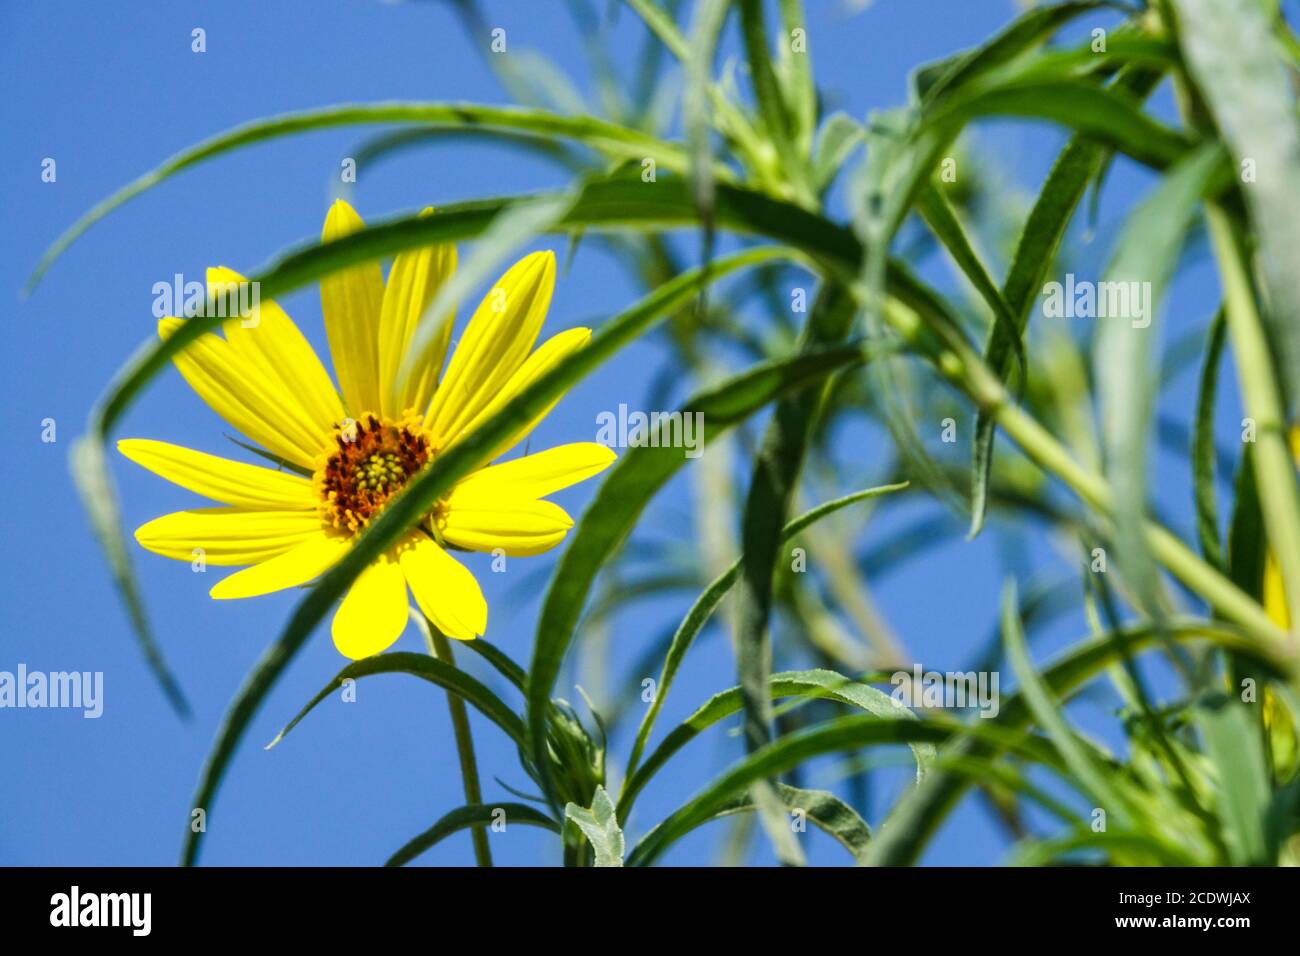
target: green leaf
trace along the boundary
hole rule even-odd
[[[741,559],[737,559],[729,568],[711,582],[695,601],[674,633],[664,659],[654,697],[641,722],[628,763],[629,779],[635,772],[656,720],[682,662],[694,641],[723,599],[728,594],[740,575]],[[807,527],[849,505],[909,487],[905,482],[863,490],[829,501],[795,518],[786,525],[781,534],[782,543],[791,540]]]
[[[927,104],[1019,56],[1032,47],[1045,41],[1070,19],[1102,8],[1108,4],[1094,0],[1037,6],[1028,11],[980,47],[918,68],[913,75],[911,85],[914,95],[923,103]]]
[[[813,187],[819,194],[828,188],[853,150],[865,142],[866,136],[861,124],[844,112],[836,112],[827,117],[818,134],[812,160],[810,174]]]
[[[918,197],[917,209],[931,231],[946,249],[953,260],[991,310],[996,332],[1011,341],[1018,367],[1022,375],[1027,374],[1026,360],[1016,321],[1006,300],[971,245],[957,216],[939,189],[931,182],[922,187]]]
[[[506,828],[513,824],[539,827],[558,834],[561,830],[554,820],[526,804],[509,802],[497,804],[478,804],[459,807],[442,817],[430,828],[411,840],[390,857],[384,866],[401,867],[452,834],[476,826],[491,825],[502,821],[503,814]]]
[[[762,0],[739,0],[743,40],[749,67],[750,78],[768,139],[779,160],[784,180],[802,203],[811,205],[813,198],[807,180],[806,156],[796,147],[799,134],[796,121],[778,83],[770,52],[768,35]]]
[[[804,789],[777,782],[774,786],[778,799],[790,814],[800,814],[840,843],[860,862],[864,857],[871,838],[870,828],[853,808],[828,791]],[[707,822],[737,813],[752,811],[755,807],[752,796],[742,795],[723,805]]]
[[[737,269],[781,255],[770,246],[737,254],[712,264],[708,272],[692,271],[670,280],[626,312],[604,324],[585,348],[569,356],[536,380],[466,438],[457,442],[393,499],[357,539],[343,560],[326,573],[297,607],[279,638],[263,655],[230,705],[201,775],[192,806],[208,809],[238,744],[267,693],[318,624],[329,612],[354,579],[414,524],[459,480],[519,428],[524,427],[574,384],[634,338],[686,302],[703,286]],[[187,828],[182,863],[193,864],[202,835]],[[175,340],[195,321],[190,319],[167,342]]]
[[[126,607],[136,639],[150,669],[176,713],[183,719],[191,717],[191,710],[178,682],[168,666],[152,632],[132,569],[130,556],[122,534],[120,513],[112,487],[110,474],[104,459],[104,446],[88,437],[81,437],[74,443],[71,454],[71,471],[79,494],[86,505],[94,533],[105,554],[113,581]]]
[[[265,748],[269,750],[279,744],[294,727],[321,702],[343,686],[344,681],[375,675],[403,673],[418,677],[455,694],[473,706],[496,724],[517,744],[522,745],[524,738],[522,719],[482,683],[454,666],[426,655],[408,652],[391,652],[356,661],[344,668],[302,708]]]
[[[1262,648],[1242,632],[1228,626],[1197,620],[1166,619],[1161,628],[1145,625],[1132,626],[1075,644],[1069,651],[1039,674],[1040,684],[1059,699],[1064,701],[1100,672],[1130,655],[1167,641],[1184,642],[1203,640],[1257,660]],[[930,836],[969,787],[971,780],[934,768],[917,787],[897,803],[878,833],[868,856],[873,865],[909,865],[915,863]],[[1021,692],[1003,696],[996,723],[1007,730],[1028,727],[1034,714]],[[963,740],[945,747],[944,757],[955,755],[965,758],[987,756],[997,751],[975,740]]]
[[[645,445],[628,449],[606,477],[576,529],[554,573],[540,615],[527,685],[529,752],[546,779],[545,716],[561,663],[574,637],[577,623],[598,571],[630,531],[649,499],[687,461],[682,448],[664,447]],[[689,400],[681,410],[683,414],[703,414],[705,443],[785,392],[813,383],[832,371],[862,359],[859,348],[843,347],[758,366]]]
[[[1294,320],[1300,313],[1300,197],[1293,185],[1300,180],[1300,122],[1289,74],[1278,53],[1269,21],[1257,0],[1176,0],[1177,34],[1189,70],[1238,166],[1241,191],[1255,227],[1260,265],[1271,307],[1265,310],[1265,321],[1291,417],[1300,412],[1300,324]]]
[[[1007,657],[1020,683],[1019,696],[1024,700],[1038,725],[1043,727],[1070,768],[1073,777],[1108,813],[1122,820],[1130,819],[1131,805],[1099,766],[1095,764],[1075,733],[1071,730],[1059,705],[1029,658],[1025,638],[1019,616],[1014,581],[1008,581],[1003,593],[1002,610],[1002,625]]]
[[[830,699],[856,707],[882,719],[917,719],[915,713],[879,689],[832,671],[819,669],[774,674],[769,681],[769,695],[771,699],[790,697]],[[629,771],[619,802],[619,819],[626,820],[637,796],[668,760],[702,732],[741,709],[741,692],[739,687],[734,687],[713,696],[669,734],[638,768]],[[928,742],[920,741],[911,744],[917,768],[917,781],[921,780],[935,757],[935,750]]]
[[[1265,830],[1272,795],[1259,721],[1248,712],[1247,706],[1236,697],[1220,695],[1202,702],[1194,713],[1212,765],[1216,784],[1216,805],[1233,866],[1270,865],[1277,861],[1268,858]]]
[[[625,848],[624,836],[617,820],[613,803],[603,786],[597,786],[594,794],[592,807],[587,809],[570,802],[565,806],[565,816],[581,830],[594,850],[596,867],[622,867]]]
[[[1219,366],[1226,338],[1226,314],[1220,309],[1209,329],[1200,379],[1191,455],[1198,535],[1202,552],[1208,563],[1223,572],[1227,572],[1227,566],[1220,540],[1216,495],[1217,453],[1214,428]]]
[[[1215,187],[1226,156],[1217,143],[1209,143],[1196,149],[1168,173],[1154,192],[1135,209],[1128,220],[1105,279],[1114,288],[1150,290],[1144,316],[1099,317],[1093,361],[1101,409],[1101,429],[1107,476],[1114,494],[1115,548],[1126,579],[1131,585],[1135,602],[1146,614],[1159,614],[1159,573],[1144,534],[1147,499],[1146,473],[1149,430],[1157,390],[1152,360],[1161,323],[1155,321],[1160,304],[1173,277],[1184,242],[1203,195]]]
[[[1015,320],[1017,335],[1007,336],[997,324],[992,329],[985,352],[985,362],[1003,381],[1009,376],[1010,351],[1021,341],[1029,320],[1029,312],[1053,264],[1068,226],[1089,184],[1101,171],[1110,151],[1083,135],[1075,135],[1056,159],[1021,232],[1002,291]],[[977,417],[972,457],[971,538],[978,534],[984,522],[992,463],[995,428],[991,412],[981,408]],[[1133,69],[1122,72],[1113,85],[1140,101],[1150,94],[1162,75],[1158,71]]]
[[[240,126],[182,151],[97,204],[58,238],[42,257],[24,289],[24,295],[32,292],[50,266],[89,228],[128,201],[183,170],[245,146],[307,131],[374,123],[416,123],[432,127],[459,128],[487,127],[530,132],[541,137],[573,139],[615,157],[631,158],[654,157],[659,166],[685,173],[688,163],[682,149],[639,131],[591,117],[562,116],[535,110],[462,103],[387,102],[372,104],[347,104],[271,117]]]

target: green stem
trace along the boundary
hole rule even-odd
[[[1207,207],[1207,217],[1221,275],[1227,321],[1237,365],[1243,403],[1256,428],[1255,473],[1257,489],[1270,543],[1278,560],[1288,607],[1300,609],[1300,500],[1297,496],[1295,465],[1288,445],[1286,422],[1270,352],[1240,244],[1230,220],[1222,209],[1212,204]],[[1293,613],[1291,628],[1293,642],[1300,639],[1300,614]]]
[[[1113,518],[1113,491],[1101,475],[1084,467],[1035,419],[1016,404],[994,372],[960,335],[940,323],[935,329],[943,343],[935,360],[941,372],[972,399],[976,406],[987,410],[996,422],[1042,470],[1063,480],[1081,499],[1104,516]],[[1300,669],[1300,656],[1286,634],[1270,618],[1258,602],[1188,548],[1179,538],[1153,520],[1146,523],[1146,538],[1156,558],[1177,578],[1205,599],[1226,618],[1252,631],[1270,656],[1294,669]],[[914,311],[892,299],[885,310],[888,320],[907,339],[914,340],[922,324]],[[1300,560],[1300,546],[1294,555]]]
[[[457,747],[465,797],[467,804],[474,805],[483,803],[467,709],[463,700],[449,691],[447,695],[450,715]],[[451,645],[446,636],[426,617],[426,644],[430,655],[450,665],[456,666]],[[481,867],[492,867],[492,861],[486,825],[479,824],[472,827],[471,833],[477,865]]]

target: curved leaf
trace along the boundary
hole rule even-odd
[[[524,738],[524,730],[521,718],[486,686],[456,667],[430,656],[408,652],[391,652],[356,661],[344,668],[308,702],[265,748],[269,750],[281,742],[285,736],[321,702],[343,686],[344,680],[354,680],[373,675],[402,673],[421,678],[454,694],[473,706],[496,724],[516,743],[522,745]]]
[[[558,834],[561,830],[554,820],[537,810],[525,804],[509,802],[494,805],[484,804],[462,806],[448,813],[430,828],[411,840],[390,857],[384,866],[393,867],[403,866],[450,835],[474,826],[489,825],[497,822],[504,811],[506,827],[513,824],[539,827]]]
[[[128,201],[183,170],[241,147],[301,132],[345,126],[381,123],[417,123],[428,127],[467,128],[484,127],[527,132],[541,137],[573,139],[615,156],[630,157],[653,156],[659,165],[682,173],[687,169],[683,150],[640,131],[591,117],[562,116],[538,110],[463,103],[388,102],[371,104],[347,104],[276,116],[242,125],[182,151],[97,204],[68,229],[46,250],[24,289],[26,295],[34,289],[50,266],[89,228]]]

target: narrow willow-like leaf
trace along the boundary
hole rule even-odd
[[[1130,216],[1104,281],[1146,300],[1144,309],[1121,309],[1123,315],[1099,317],[1094,360],[1101,415],[1101,430],[1107,477],[1114,493],[1115,547],[1126,581],[1131,585],[1136,603],[1146,614],[1159,614],[1159,573],[1145,537],[1147,450],[1156,386],[1152,360],[1161,323],[1155,321],[1202,197],[1211,187],[1226,157],[1216,142],[1199,147],[1172,170]]]
[[[473,641],[463,642],[465,646],[485,659],[489,664],[518,689],[523,689],[526,676],[522,668],[506,654],[480,636]]]
[[[681,448],[646,445],[628,449],[605,479],[574,532],[569,545],[556,568],[541,610],[527,684],[527,716],[530,754],[546,780],[547,770],[545,718],[553,687],[597,573],[632,528],[648,501],[687,460]],[[783,394],[818,381],[831,372],[863,359],[857,347],[843,347],[757,366],[686,402],[681,410],[683,415],[703,414],[705,448],[710,440]]]
[[[1045,41],[1070,19],[1101,8],[1107,4],[1094,0],[1080,0],[1060,4],[1037,6],[1022,15],[980,47],[918,68],[913,74],[911,85],[914,94],[922,103],[930,103],[942,95],[976,79],[986,72],[1019,56],[1032,47]]]
[[[452,834],[476,826],[504,822],[505,827],[519,825],[539,827],[558,834],[561,828],[555,821],[541,812],[525,804],[508,802],[504,803],[467,805],[457,808],[441,818],[430,828],[411,840],[390,857],[384,866],[401,867]]]
[[[512,434],[530,422],[575,383],[656,322],[684,304],[705,285],[733,271],[781,255],[770,246],[737,254],[713,264],[707,274],[694,270],[669,281],[626,312],[604,324],[585,348],[571,355],[536,380],[467,437],[457,442],[403,489],[365,529],[342,560],[325,574],[297,607],[279,638],[263,655],[230,705],[203,770],[192,806],[208,809],[238,744],[265,696],[306,640],[355,578],[426,513],[433,503]],[[187,829],[183,854],[184,864],[193,863],[203,834]]]
[[[917,715],[885,693],[874,687],[829,670],[810,670],[774,674],[769,681],[769,695],[771,699],[790,697],[830,699],[859,708],[881,719],[915,719]],[[642,764],[629,774],[619,801],[619,818],[626,821],[637,796],[670,758],[701,733],[742,708],[740,687],[734,687],[713,696],[669,734]],[[921,780],[935,757],[935,749],[923,741],[911,744],[916,765],[917,781]]]
[[[928,122],[940,126],[961,127],[974,118],[989,116],[1009,116],[1050,121],[1086,135],[1097,142],[1107,145],[1156,170],[1165,170],[1184,156],[1194,144],[1186,135],[1168,127],[1143,112],[1134,100],[1112,89],[1100,87],[1084,79],[1034,79],[981,89],[977,83],[951,101],[941,100],[927,117]]]
[[[807,31],[808,25],[802,0],[780,0],[782,34],[778,47],[780,84],[791,114],[795,150],[801,156],[809,155],[817,119],[817,97],[810,50],[807,45]],[[803,31],[804,47],[798,51],[795,47],[796,31]]]
[[[1002,335],[1011,341],[1018,367],[1022,375],[1027,374],[1025,353],[1012,312],[1004,297],[971,245],[959,220],[940,190],[931,182],[923,186],[918,196],[917,209],[931,231],[949,253],[955,263],[988,306],[993,316],[995,333]]]
[[[1265,828],[1272,793],[1258,720],[1246,711],[1248,706],[1232,695],[1223,695],[1203,702],[1195,711],[1196,721],[1205,744],[1206,754],[1212,763],[1216,790],[1215,806],[1231,856],[1231,863],[1237,866],[1270,865],[1276,862],[1267,858]]]
[[[1089,183],[1099,174],[1110,151],[1081,134],[1075,136],[1058,156],[1049,173],[1021,232],[1002,292],[1015,320],[1016,335],[1008,338],[996,324],[990,334],[985,353],[985,361],[1002,380],[1008,376],[1011,350],[1021,341],[1029,319],[1029,311],[1050,270],[1069,225]],[[971,538],[981,530],[985,516],[995,434],[992,412],[981,408],[977,417],[972,455]],[[1133,69],[1122,72],[1113,85],[1140,101],[1150,94],[1161,76],[1158,71]]]
[[[1226,324],[1224,312],[1220,309],[1209,329],[1200,378],[1191,452],[1191,458],[1198,536],[1202,552],[1207,561],[1222,572],[1228,571],[1220,538],[1217,503],[1217,451],[1214,434],[1215,414],[1220,361],[1226,339]]]
[[[871,839],[871,829],[853,808],[828,791],[799,788],[778,782],[774,786],[778,798],[788,813],[798,814],[824,831],[848,850],[855,860],[861,862]],[[737,813],[753,811],[755,807],[752,797],[745,795],[726,803],[706,822]]]
[[[597,867],[622,867],[625,848],[625,839],[615,814],[614,804],[603,786],[596,786],[591,808],[583,808],[571,802],[565,806],[565,817],[579,828],[592,846]]]
[[[1018,696],[1024,700],[1036,723],[1045,730],[1068,765],[1075,780],[1112,816],[1124,820],[1130,805],[1103,770],[1094,763],[1067,722],[1059,705],[1029,658],[1025,638],[1019,616],[1014,581],[1008,581],[1003,593],[1001,618],[1007,658],[1020,682]]]
[[[737,559],[729,568],[711,582],[699,596],[673,634],[664,658],[654,697],[640,724],[628,763],[628,777],[632,776],[637,767],[656,720],[680,666],[691,646],[722,600],[728,594],[740,575],[741,560]],[[806,512],[788,523],[782,531],[781,543],[788,541],[816,522],[854,503],[907,488],[908,484],[903,482],[863,490],[827,502]]]
[[[1300,197],[1293,185],[1300,180],[1300,121],[1288,72],[1278,54],[1270,24],[1258,0],[1177,0],[1178,36],[1190,71],[1238,165],[1241,190],[1257,232],[1259,259],[1271,305],[1263,311],[1285,400],[1293,420],[1300,411],[1300,280]]]
[[[473,706],[496,724],[517,744],[523,745],[524,731],[522,719],[493,692],[477,680],[454,666],[427,655],[408,652],[391,652],[356,661],[344,668],[310,700],[265,748],[269,750],[281,742],[288,733],[320,703],[344,685],[344,681],[385,674],[409,674],[445,689]]]
[[[662,167],[684,173],[688,165],[683,150],[642,132],[588,116],[561,116],[537,110],[450,103],[391,102],[371,104],[348,104],[276,116],[246,124],[209,139],[179,153],[100,202],[63,233],[44,254],[24,288],[28,295],[63,252],[93,225],[130,200],[181,171],[244,146],[302,132],[344,126],[383,123],[416,123],[428,126],[461,127],[492,127],[529,132],[540,136],[571,139],[616,156],[639,158],[652,155]]]
[[[1066,654],[1040,672],[1040,683],[1060,700],[1067,700],[1100,671],[1123,660],[1126,654],[1135,654],[1166,641],[1185,642],[1200,640],[1258,659],[1262,647],[1238,630],[1211,621],[1168,619],[1160,629],[1144,624],[1076,643]],[[872,865],[909,865],[915,863],[926,843],[971,784],[971,780],[934,768],[918,786],[897,803],[878,832],[868,857]],[[1003,696],[996,724],[1010,730],[1029,726],[1033,715],[1021,692]],[[945,756],[980,757],[997,752],[976,740],[957,740],[943,750]]]
[[[742,32],[751,81],[765,131],[780,160],[782,174],[797,196],[809,203],[812,198],[806,177],[806,157],[799,152],[797,122],[778,83],[771,57],[763,0],[738,0],[741,18]]]
[[[676,840],[713,816],[722,806],[753,785],[823,754],[879,745],[902,744],[938,744],[958,732],[964,732],[993,746],[1012,748],[1027,759],[1054,762],[1056,753],[1045,740],[1007,732],[993,720],[977,720],[969,726],[948,718],[917,715],[916,720],[882,719],[873,715],[853,715],[826,721],[781,737],[750,754],[725,771],[706,788],[647,833],[628,856],[627,866],[640,866],[652,863]]]
[[[104,551],[113,581],[126,607],[136,640],[150,669],[176,713],[183,719],[190,719],[191,710],[182,690],[154,637],[132,568],[131,558],[121,531],[120,513],[112,487],[110,473],[104,460],[105,450],[103,444],[83,436],[74,443],[70,458],[70,467],[79,495],[86,504],[95,536]]]

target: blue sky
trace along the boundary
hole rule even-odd
[[[206,597],[215,577],[131,547],[154,627],[196,713],[188,724],[176,720],[140,658],[71,484],[66,457],[92,403],[126,355],[153,333],[153,284],[220,264],[249,272],[289,246],[318,235],[340,163],[370,131],[331,131],[256,146],[185,173],[116,213],[74,246],[28,301],[17,294],[41,250],[92,203],[186,145],[253,118],[339,102],[413,99],[506,102],[504,94],[444,3],[283,2],[3,5],[4,148],[0,155],[5,201],[0,291],[9,295],[3,400],[11,421],[3,468],[7,497],[0,632],[0,669],[103,671],[106,704],[99,720],[60,710],[0,710],[0,864],[169,864],[176,860],[196,776],[228,700],[298,601],[295,593],[217,604]],[[343,663],[323,630],[303,651],[258,715],[210,815],[203,862],[213,864],[374,864],[463,800],[444,696],[401,675],[360,683],[357,703],[327,702],[274,752],[260,748]],[[904,102],[909,69],[980,41],[1015,13],[1011,0],[880,0],[852,16],[838,0],[811,0],[808,42],[830,105],[857,115]],[[918,562],[874,582],[883,612],[925,665],[948,670],[968,662],[988,638],[1006,569],[1055,560],[1049,548],[991,535],[965,545],[959,534]],[[361,174],[350,199],[366,217],[559,184],[556,170],[499,147],[459,144],[414,151]],[[596,415],[623,402],[639,408],[667,354],[662,344],[638,343],[573,391],[532,438],[533,448],[594,437]],[[131,409],[117,437],[154,437],[235,456],[225,425],[170,371]],[[559,280],[545,332],[606,319],[635,300],[637,289],[603,251],[588,243]],[[517,573],[491,574],[486,557],[471,561],[493,608],[489,637],[518,660],[528,660],[542,586],[556,555],[516,562]],[[510,49],[536,49],[573,71],[579,89],[590,90],[579,37],[558,3],[486,2],[489,23],[506,28]],[[631,829],[641,834],[741,751],[725,727],[694,743],[645,795]],[[1063,139],[1059,131],[1001,122],[981,128],[978,143],[1007,162],[1011,187],[1032,194]],[[927,863],[995,863],[1006,844],[976,802],[967,801],[933,843]],[[733,680],[728,646],[716,633],[693,652],[659,723],[664,729]],[[619,618],[606,652],[616,674],[624,675],[648,639],[679,618],[693,597],[687,592],[639,604]],[[196,502],[193,497],[115,456],[114,471],[128,527]],[[1201,326],[1217,301],[1212,268],[1191,262],[1166,313],[1178,332]],[[1083,261],[1101,264],[1117,216],[1138,197],[1150,178],[1122,163],[1108,185],[1098,232]],[[475,720],[487,799],[512,799],[492,778],[527,788],[510,746],[491,725]],[[836,447],[855,488],[879,476],[882,442],[874,430],[847,430]],[[517,826],[493,839],[499,863],[546,864],[558,858],[554,837]],[[1162,456],[1155,477],[1162,507],[1187,527],[1187,481],[1178,462]],[[678,479],[657,499],[645,523],[653,537],[690,515],[690,486]],[[694,865],[712,861],[725,830],[714,824],[681,843],[666,861]],[[318,296],[313,287],[282,303],[324,355]],[[625,10],[607,45],[616,64],[631,64],[642,31]],[[469,838],[461,834],[421,858],[432,864],[470,863]],[[884,510],[863,540],[929,510],[934,506],[912,504]],[[1105,696],[1076,710],[1084,725],[1113,740]],[[806,836],[812,862],[844,863],[843,851],[818,834]],[[1044,653],[1083,632],[1073,617],[1042,634]],[[1235,418],[1235,385],[1225,367],[1223,434]],[[590,484],[557,497],[576,516],[591,497]],[[1194,386],[1184,378],[1168,399],[1183,420]],[[894,772],[871,801],[874,825],[898,780]],[[193,28],[206,30],[207,52],[191,52]],[[45,157],[57,161],[57,182],[40,181]],[[57,421],[57,442],[39,440],[45,418]],[[419,638],[409,630],[397,647],[417,651]],[[471,654],[461,653],[466,666],[488,679]],[[627,755],[626,737],[613,741],[616,758]],[[575,700],[571,674],[557,691]]]

